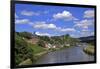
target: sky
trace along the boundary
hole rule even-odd
[[[15,7],[15,31],[18,32],[25,32],[23,31],[34,33],[34,31],[36,35],[43,36],[58,36],[68,34],[73,37],[83,37],[90,36],[94,35],[94,8],[86,8],[78,7],[62,6],[58,6],[42,5],[26,4],[16,4]]]

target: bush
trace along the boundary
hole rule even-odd
[[[45,47],[45,42],[43,40],[39,40],[37,44],[39,45],[37,46]]]
[[[31,33],[27,32],[19,32],[18,35],[25,38],[30,39],[31,39],[33,35]]]
[[[84,47],[83,51],[90,55],[94,55],[94,46],[89,46],[85,48]]]
[[[31,59],[32,63],[34,61],[33,54],[33,50],[30,48],[29,47],[27,42],[23,39],[22,40],[22,36],[21,38],[20,36],[16,34],[15,37],[15,64],[17,65],[23,61],[27,59]]]

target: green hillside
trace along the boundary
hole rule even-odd
[[[69,46],[75,46],[77,42],[78,44],[79,40],[75,38],[70,37],[70,35],[66,34],[67,35],[55,36],[50,37],[46,36],[40,36],[33,34],[32,34],[28,32],[16,32],[15,35],[15,61],[16,65],[23,65],[24,63],[24,65],[28,63],[29,64],[30,64],[34,63],[37,59],[38,57],[47,52],[49,51],[47,50],[53,50],[53,51],[62,49],[62,47],[64,47],[68,46],[69,43]],[[51,48],[49,49],[46,47],[45,46],[46,44],[50,44],[51,46]],[[53,46],[56,46],[54,50]]]

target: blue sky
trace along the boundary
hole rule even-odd
[[[67,7],[57,6],[48,6],[42,5],[26,4],[16,4],[15,7],[15,29],[17,32],[21,32],[25,31],[33,33],[34,31],[37,35],[44,36],[57,36],[66,34],[70,34],[70,36],[75,37],[82,37],[94,35],[94,8],[87,8],[77,7],[73,7],[65,6]]]

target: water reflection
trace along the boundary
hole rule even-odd
[[[57,63],[61,63],[74,62],[79,62],[90,61],[94,61],[94,56],[87,55],[87,54],[83,52],[83,47],[84,49],[85,45],[81,47],[78,46],[65,49],[53,52],[47,53],[49,54],[46,54],[39,59],[36,63],[37,64],[44,64]]]

